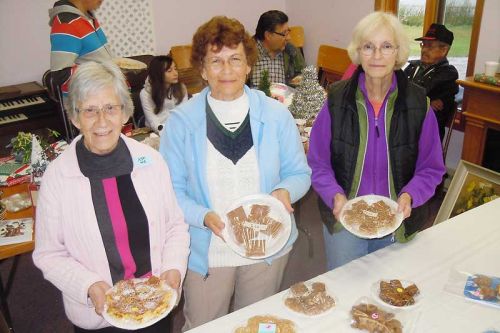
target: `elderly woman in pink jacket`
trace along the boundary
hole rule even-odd
[[[36,215],[36,235],[33,259],[36,266],[42,270],[44,277],[62,291],[66,315],[74,325],[75,332],[123,332],[111,327],[101,316],[105,300],[105,292],[120,280],[155,275],[166,281],[172,288],[179,289],[185,274],[189,249],[188,227],[178,206],[172,187],[168,169],[161,155],[147,146],[121,135],[121,127],[131,116],[133,108],[125,79],[115,64],[90,62],[81,65],[72,78],[66,107],[69,117],[81,133],[63,154],[50,164],[45,173],[40,190]],[[140,332],[168,332],[168,322],[164,319]]]

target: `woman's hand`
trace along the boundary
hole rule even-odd
[[[104,281],[98,281],[91,285],[88,290],[88,295],[90,298],[95,308],[96,314],[101,315],[104,309],[105,295],[106,291],[112,287]]]
[[[214,212],[208,212],[205,216],[204,221],[204,225],[208,228],[216,235],[222,239],[224,240],[221,233],[225,226],[220,217]]]
[[[294,210],[291,204],[290,194],[289,194],[288,190],[287,190],[283,188],[280,188],[275,190],[270,194],[277,199],[282,202],[286,210],[291,214]]]
[[[410,195],[408,193],[404,192],[399,197],[397,201],[398,203],[398,212],[402,212],[404,216],[404,219],[408,218],[411,214],[412,206],[411,208],[412,199]]]
[[[343,207],[347,201],[347,199],[345,195],[341,193],[337,193],[334,198],[333,207],[332,213],[337,221],[340,221],[340,213]]]
[[[181,276],[180,272],[176,269],[171,269],[164,272],[160,275],[160,279],[165,280],[168,285],[172,288],[174,289],[178,289],[180,288]]]

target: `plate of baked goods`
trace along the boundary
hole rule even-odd
[[[298,282],[290,287],[290,288],[284,295],[284,304],[286,308],[294,314],[307,317],[314,317],[327,315],[332,311],[333,311],[338,303],[337,299],[327,290],[326,285],[322,282]]]
[[[389,198],[377,195],[365,195],[349,200],[342,209],[340,215],[340,222],[348,231],[359,237],[371,239],[383,237],[397,230],[403,221],[403,212],[397,212],[398,204]]]
[[[422,295],[416,284],[413,281],[393,279],[394,280],[380,280],[374,283],[371,287],[372,295],[376,301],[382,305],[392,309],[413,309],[421,305]]]
[[[272,315],[257,315],[248,319],[247,322],[240,325],[232,332],[237,333],[298,333],[299,329],[293,321],[286,319],[280,318],[276,316]]]
[[[398,333],[402,333],[404,327],[407,323],[407,321],[403,320],[401,313],[396,314],[389,311],[387,309],[371,303],[371,299],[363,297],[361,300],[357,301],[355,305],[352,307],[350,312],[351,316],[351,327],[355,328],[364,332],[371,332]]]
[[[147,69],[147,65],[143,62],[134,59],[126,58],[114,58],[113,60],[118,66],[120,68],[123,70],[138,71]]]
[[[130,330],[134,330],[147,327],[154,324],[168,315],[175,305],[178,297],[177,291],[173,289],[163,280],[154,276],[147,278],[137,278],[119,281],[110,289],[106,293],[106,297],[103,314],[104,319],[114,326],[120,328]]]
[[[243,197],[232,203],[225,211],[223,218],[226,225],[222,232],[226,244],[235,252],[244,257],[252,259],[262,259],[274,255],[284,247],[290,237],[291,231],[291,216],[286,210],[283,204],[277,199],[270,195],[264,194],[257,194]]]

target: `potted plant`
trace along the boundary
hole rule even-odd
[[[10,145],[12,150],[12,154],[15,158],[17,162],[28,163],[30,162],[32,146],[32,140],[33,134],[29,132],[18,132],[17,136],[11,139]],[[43,138],[37,135],[35,135],[39,142],[42,148],[46,152],[48,159],[52,155],[54,155],[54,152],[50,152],[51,148],[49,142]],[[60,136],[60,133],[54,130],[47,129],[49,138],[56,138]]]

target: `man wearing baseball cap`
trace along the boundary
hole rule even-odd
[[[449,64],[446,57],[453,42],[454,34],[441,24],[433,23],[424,36],[414,40],[421,41],[421,56],[420,60],[411,60],[404,71],[409,80],[425,88],[438,121],[440,137],[442,142],[445,131],[445,127],[453,113],[455,106],[454,97],[458,90],[458,85],[456,81],[458,78],[458,73],[455,67]]]

